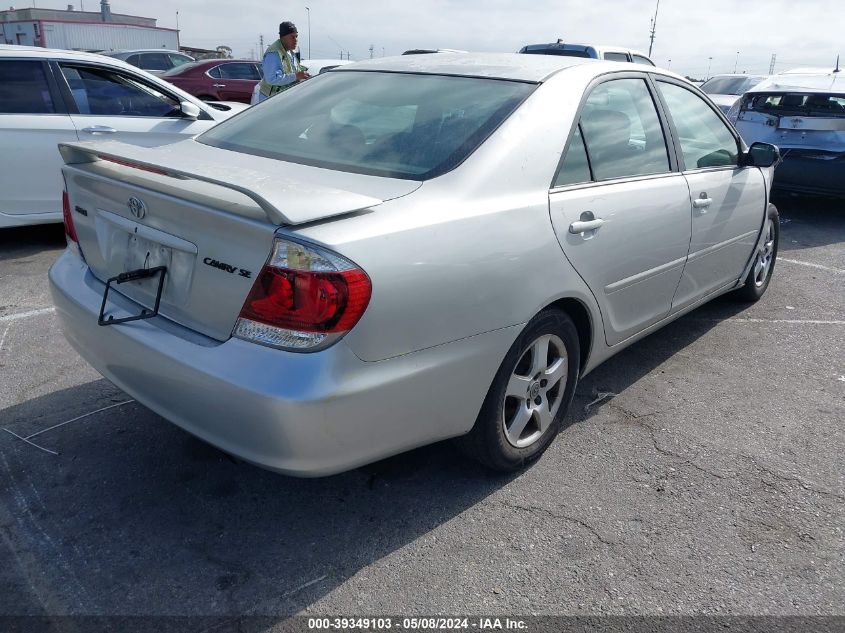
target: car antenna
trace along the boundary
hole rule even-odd
[[[840,57],[841,56],[837,55],[836,67],[833,72],[836,73],[840,72],[839,64],[840,58]]]

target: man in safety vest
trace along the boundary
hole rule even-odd
[[[264,77],[259,85],[258,98],[259,102],[288,89],[300,81],[310,78],[306,68],[301,65],[295,51],[297,45],[298,35],[296,26],[290,20],[280,23],[279,32],[280,38],[268,47],[264,55],[262,65]]]

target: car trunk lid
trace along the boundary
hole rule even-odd
[[[129,271],[163,266],[167,268],[158,312],[164,317],[216,340],[228,340],[243,303],[271,250],[276,232],[282,225],[294,232],[297,225],[335,219],[354,213],[369,211],[386,200],[408,194],[420,186],[418,182],[344,173],[249,156],[188,141],[160,148],[143,148],[116,143],[78,143],[59,146],[66,163],[63,169],[73,219],[83,255],[93,275],[103,282]],[[111,292],[121,293],[141,307],[152,308],[157,299],[157,277],[112,284]],[[109,302],[105,311],[116,319],[130,315]]]

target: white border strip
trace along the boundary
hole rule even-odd
[[[778,257],[777,256],[777,261],[780,261],[793,264],[801,265],[831,272],[838,274],[845,274],[845,270],[829,267],[823,265],[806,262]]]
[[[0,323],[15,321],[27,318],[53,313],[56,311],[56,307],[47,308],[20,313],[0,316]]]

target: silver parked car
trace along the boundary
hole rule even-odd
[[[67,249],[49,272],[52,292],[67,338],[95,368],[134,398],[186,430],[252,463],[293,475],[327,475],[445,438],[458,437],[469,453],[495,469],[514,470],[537,459],[558,432],[579,378],[621,349],[712,298],[732,290],[748,301],[760,298],[770,281],[777,251],[778,217],[767,196],[777,148],[763,144],[748,149],[714,105],[682,78],[658,68],[557,56],[441,54],[387,58],[339,67],[252,108],[196,138],[158,149],[108,143],[63,144]]]

